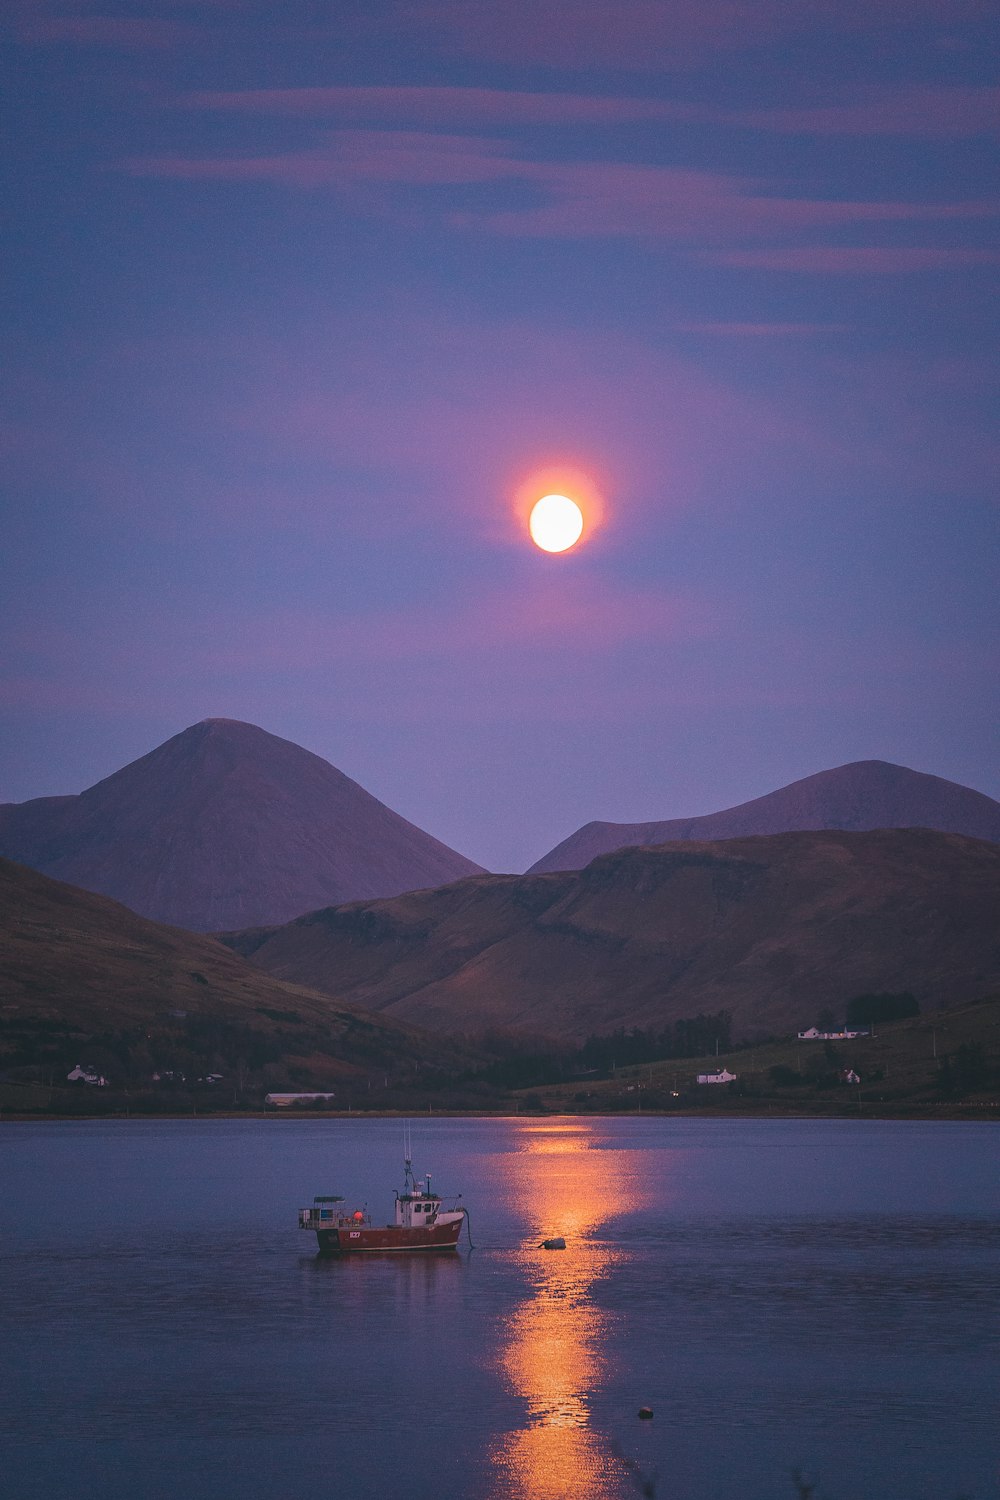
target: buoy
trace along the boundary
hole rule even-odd
[[[644,1406],[639,1409],[638,1414],[639,1419],[646,1420],[652,1419],[654,1414],[652,1408]]]
[[[562,1236],[549,1238],[541,1242],[541,1248],[548,1250],[562,1250],[566,1248],[566,1242],[564,1238]]]

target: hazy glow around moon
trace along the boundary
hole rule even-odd
[[[549,494],[539,499],[532,509],[529,520],[529,528],[532,539],[539,548],[551,553],[565,552],[578,541],[583,531],[584,519],[580,508],[574,501],[563,495]]]

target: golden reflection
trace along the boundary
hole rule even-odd
[[[516,1252],[532,1291],[513,1315],[501,1361],[504,1378],[525,1403],[525,1427],[500,1439],[492,1455],[496,1474],[495,1496],[521,1497],[525,1500],[559,1500],[585,1496],[590,1500],[609,1500],[622,1494],[626,1471],[608,1442],[590,1426],[591,1401],[603,1378],[614,1318],[594,1305],[591,1294],[596,1281],[611,1274],[629,1255],[611,1241],[594,1241],[594,1233],[603,1225],[640,1207],[645,1196],[638,1169],[641,1152],[595,1149],[598,1136],[590,1121],[517,1122],[518,1150],[506,1159],[504,1190],[517,1212],[533,1227]],[[565,1251],[544,1251],[539,1242],[556,1235],[566,1239]]]

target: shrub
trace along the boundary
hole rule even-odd
[[[920,1006],[912,992],[869,992],[857,996],[848,1002],[846,1009],[847,1025],[892,1021],[918,1015]]]

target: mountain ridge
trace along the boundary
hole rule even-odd
[[[627,848],[599,857],[583,870],[519,876],[477,875],[438,890],[320,910],[277,928],[219,935],[221,939],[278,978],[336,992],[344,1001],[443,1031],[529,1030],[579,1038],[624,1027],[662,1025],[703,1012],[731,1011],[737,1036],[795,1030],[864,990],[910,990],[928,1007],[972,999],[1000,986],[1000,845],[932,830],[818,830],[722,841]]]
[[[619,848],[684,841],[701,841],[830,828],[856,832],[895,827],[922,827],[1000,842],[1000,804],[982,793],[942,778],[879,760],[863,760],[819,772],[728,809],[689,818],[634,823],[588,822],[529,867],[527,874],[582,868],[595,858]]]

